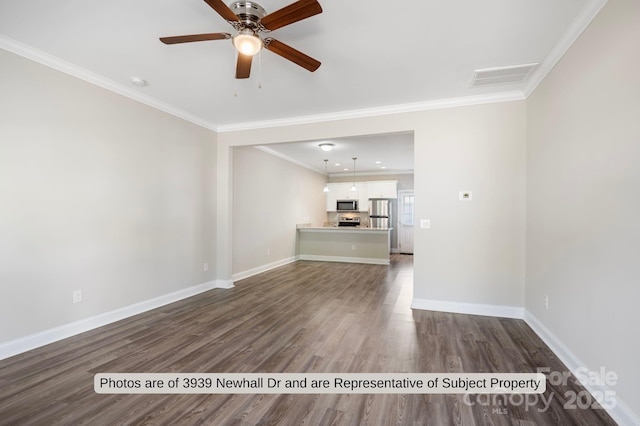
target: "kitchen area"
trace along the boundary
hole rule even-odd
[[[389,264],[392,244],[396,231],[393,226],[394,221],[393,208],[398,196],[398,180],[386,180],[384,181],[366,181],[347,183],[327,183],[325,187],[327,216],[327,221],[321,226],[313,226],[309,224],[298,224],[298,257],[303,260],[312,260],[380,264]]]
[[[389,264],[391,253],[412,254],[413,225],[411,219],[414,205],[401,202],[413,198],[414,183],[413,160],[413,135],[402,133],[274,144],[266,146],[237,147],[233,149],[232,233],[233,237],[232,267],[234,279],[239,279],[289,263],[301,260],[379,264]],[[325,143],[333,146],[330,152],[324,150]],[[410,244],[401,241],[403,236],[409,236]]]

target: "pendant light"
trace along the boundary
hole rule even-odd
[[[354,157],[352,158],[354,163],[353,168],[353,184],[350,190],[354,192],[358,190],[357,189],[355,182],[355,175],[356,163],[357,157]]]
[[[328,179],[328,174],[327,167],[328,159],[324,159],[323,161],[325,162],[325,173],[327,176]],[[328,182],[326,182],[324,187],[323,190],[325,193],[330,191],[328,186]]]

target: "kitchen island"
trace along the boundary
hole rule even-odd
[[[298,226],[297,244],[298,258],[302,260],[330,261],[337,262],[362,263],[388,265],[390,261],[390,234],[391,228],[343,227],[322,227]]]

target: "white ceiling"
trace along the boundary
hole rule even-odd
[[[398,3],[378,0],[320,1],[323,13],[271,32],[269,35],[323,62],[314,74],[266,50],[254,61],[250,80],[235,80],[235,54],[229,39],[166,46],[157,39],[162,36],[235,31],[204,0],[112,0],[104,2],[81,0],[0,0],[0,47],[19,54],[219,132],[292,123],[299,123],[512,99],[525,99],[602,7],[607,0],[460,0],[454,1],[408,0]],[[330,175],[354,173],[352,157],[357,157],[356,173],[413,171],[413,134],[394,134],[334,140],[337,149],[326,155],[317,148],[319,141],[269,145],[269,152],[324,173],[324,158],[331,160],[328,165]],[[471,87],[474,70],[539,63],[524,82]],[[287,5],[294,0],[258,0],[269,13]],[[130,83],[134,75],[149,83],[139,88]]]
[[[167,46],[157,39],[162,36],[215,32],[233,32],[233,28],[201,0],[111,0],[102,2],[82,0],[1,0],[0,5],[0,47],[30,58],[218,131],[343,116],[364,115],[459,103],[526,97],[607,0],[462,0],[452,1],[408,0],[401,2],[374,0],[319,0],[324,13],[274,31],[269,35],[321,61],[323,65],[313,74],[268,51],[261,53],[261,73],[255,59],[250,80],[234,80],[234,51],[229,40],[211,41]],[[517,65],[541,63],[526,82],[471,88],[470,83],[476,69]],[[259,0],[269,13],[289,4],[292,0]],[[144,87],[134,87],[129,79],[137,75],[149,83]]]
[[[327,173],[332,176],[353,175],[354,171],[354,164],[353,157],[358,158],[355,162],[355,175],[368,174],[387,174],[412,173],[414,168],[413,161],[414,157],[413,152],[414,142],[413,133],[395,133],[391,134],[363,136],[335,139],[275,144],[258,147],[272,154],[321,173],[325,173],[325,164],[323,160],[327,158]],[[319,147],[319,143],[331,143],[335,146],[330,152],[324,152]]]

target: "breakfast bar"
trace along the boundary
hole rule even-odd
[[[390,263],[390,228],[344,227],[319,227],[303,226],[298,228],[297,237],[297,243],[298,259],[305,260],[375,264],[387,265]]]

